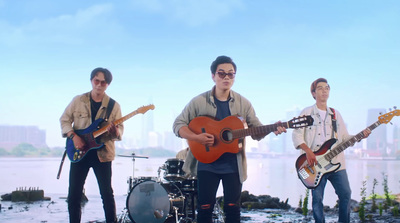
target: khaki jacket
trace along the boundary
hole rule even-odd
[[[180,138],[179,129],[184,126],[188,126],[189,122],[196,117],[201,116],[205,116],[216,117],[217,108],[214,99],[215,85],[212,90],[203,93],[193,98],[183,110],[181,114],[177,117],[173,125],[173,132]],[[236,115],[242,117],[246,122],[249,127],[261,126],[262,124],[257,117],[254,109],[250,102],[246,98],[231,90],[230,94],[229,106],[232,117]],[[245,152],[245,148],[241,152],[237,153],[237,159],[240,181],[243,183],[247,178],[247,161]],[[195,176],[197,173],[197,161],[189,149],[183,168],[184,171],[189,175]],[[261,140],[263,137],[254,139]]]
[[[64,112],[60,118],[60,122],[62,134],[62,137],[67,137],[67,133],[73,130],[78,130],[85,129],[92,124],[91,118],[90,91],[81,95],[75,96],[70,103],[66,108]],[[97,150],[98,157],[101,162],[107,162],[112,161],[115,157],[115,146],[114,141],[121,140],[124,128],[123,124],[120,124],[118,127],[120,134],[119,138],[112,139],[108,133],[104,133],[104,134],[100,136],[100,141],[105,143],[105,146]],[[110,115],[108,122],[104,121],[101,123],[100,128],[122,117],[120,105],[116,101],[114,107]],[[109,101],[110,97],[106,94],[103,99],[99,110],[96,115],[95,120],[100,118],[104,119]]]

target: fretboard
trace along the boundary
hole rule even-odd
[[[137,114],[138,114],[138,111],[136,110],[123,117],[113,122],[115,125],[119,125],[120,124]],[[107,133],[107,128],[110,124],[107,125],[94,132],[93,133],[94,138],[95,138],[105,133],[106,131]]]
[[[361,140],[365,137],[363,133],[363,131],[361,131],[361,132],[347,140],[341,143],[331,150],[331,151],[324,155],[324,158],[328,161],[330,161],[339,154],[347,148],[352,146],[353,145],[357,142]],[[380,121],[378,121],[368,127],[371,131],[373,130],[381,124]]]
[[[232,135],[233,139],[242,138],[247,137],[245,136],[263,135],[267,134],[271,132],[276,131],[278,126],[282,126],[283,127],[288,128],[288,122],[283,122],[274,124],[268,125],[266,125],[244,129],[240,129],[234,130],[232,131]]]

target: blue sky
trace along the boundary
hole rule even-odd
[[[400,1],[327,1],[307,0],[303,1],[233,0],[144,0],[98,1],[0,0],[0,71],[2,83],[1,92],[0,125],[35,125],[47,131],[47,142],[49,146],[64,146],[59,127],[59,117],[73,96],[90,90],[89,72],[97,67],[106,67],[113,73],[114,79],[106,92],[121,104],[123,116],[141,106],[154,102],[154,130],[160,132],[171,131],[173,121],[190,99],[213,86],[209,66],[218,55],[230,55],[238,65],[236,80],[233,88],[251,101],[261,121],[266,124],[280,120],[287,121],[286,113],[296,108],[301,109],[314,103],[309,91],[310,82],[320,77],[327,78],[331,86],[330,106],[339,109],[348,125],[350,133],[357,133],[372,123],[366,123],[367,110],[371,108],[388,108],[399,104],[400,32]],[[140,135],[142,117],[134,117],[125,123],[125,138]],[[399,125],[399,121],[394,118],[393,123]]]

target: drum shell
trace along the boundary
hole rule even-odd
[[[170,159],[169,159],[165,162],[165,166],[164,179],[168,181],[180,181],[185,179],[185,173],[182,168],[185,160],[172,158]]]
[[[184,209],[184,197],[178,187],[172,183],[163,183],[147,180],[136,184],[132,189],[128,195],[126,203],[129,217],[131,221],[136,223],[147,222],[161,223],[174,216],[176,207],[178,214],[183,213]]]
[[[182,192],[196,192],[197,190],[197,178],[192,178],[188,179],[184,179],[180,184],[180,188]]]

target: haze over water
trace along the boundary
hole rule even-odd
[[[19,187],[38,187],[44,190],[45,194],[59,194],[59,196],[66,196],[68,188],[68,178],[70,161],[66,160],[64,164],[60,179],[56,179],[57,174],[60,162],[60,158],[0,158],[0,179],[2,179],[0,186],[0,194],[9,193]],[[297,177],[294,164],[297,157],[277,157],[273,158],[248,158],[248,177],[243,186],[243,190],[246,190],[255,195],[269,195],[273,197],[278,197],[282,202],[289,198],[289,204],[293,207],[297,207],[300,197],[304,198],[306,189]],[[367,194],[369,195],[372,190],[372,183],[374,178],[378,180],[378,184],[375,189],[378,194],[384,195],[382,183],[383,181],[382,173],[388,174],[388,186],[391,193],[396,194],[400,193],[400,162],[396,160],[385,161],[381,160],[368,160],[348,159],[346,164],[352,191],[352,198],[360,202],[360,189],[362,186],[362,181],[367,180]],[[131,158],[117,157],[113,164],[113,184],[115,195],[126,195],[128,192],[127,178],[133,175],[133,163]],[[165,171],[159,169],[166,162],[167,158],[159,158],[139,159],[137,158],[135,162],[135,177],[158,177],[158,170],[160,170],[160,180],[167,182],[163,177]],[[85,186],[86,194],[92,196],[99,196],[97,183],[92,170],[89,173]],[[336,202],[337,197],[334,193],[333,189],[328,182],[327,186],[324,203],[332,207]],[[222,188],[220,188],[217,195],[222,196]]]

